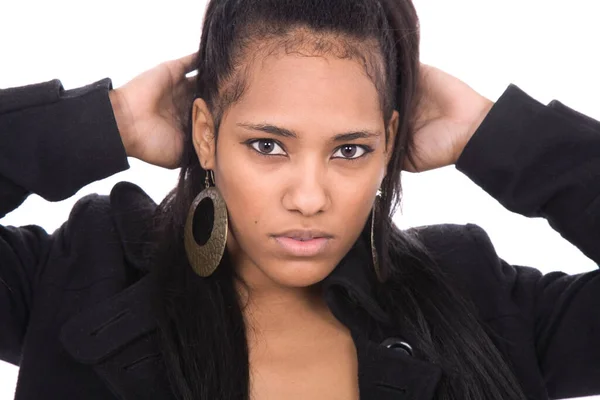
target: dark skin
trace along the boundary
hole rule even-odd
[[[214,171],[216,184],[227,205],[230,224],[227,247],[234,260],[234,266],[251,289],[240,293],[250,302],[244,311],[248,329],[251,375],[251,394],[253,398],[343,399],[358,398],[356,350],[347,328],[333,317],[316,289],[356,241],[367,219],[394,148],[386,146],[384,133],[386,128],[392,139],[398,125],[398,112],[394,113],[388,126],[384,127],[375,87],[356,61],[326,57],[310,57],[294,55],[275,55],[260,68],[252,68],[249,89],[242,99],[225,112],[217,142],[212,117],[203,99],[195,99],[192,116],[194,145],[202,168]],[[159,166],[175,168],[182,146],[182,136],[170,116],[176,109],[169,87],[175,87],[177,96],[190,96],[191,79],[184,76],[190,68],[192,56],[162,64],[110,93],[119,127],[128,155]],[[418,114],[415,150],[417,165],[405,165],[408,171],[423,171],[453,164],[493,104],[459,80],[435,68],[423,65],[421,77],[426,97]],[[333,234],[326,251],[315,257],[292,257],[283,253],[271,235],[286,229],[317,228]],[[284,137],[250,128],[259,124],[269,124],[295,131],[296,137]],[[372,136],[341,141],[333,140],[337,134],[356,130],[370,131]]]
[[[252,392],[262,399],[276,393],[281,398],[356,398],[356,357],[349,333],[331,314],[315,287],[331,272],[357,239],[370,212],[376,192],[384,176],[392,147],[385,148],[385,132],[376,89],[357,62],[327,57],[309,57],[292,55],[272,57],[252,70],[248,92],[224,115],[217,142],[210,113],[203,99],[196,99],[193,110],[194,142],[199,161],[205,169],[214,171],[217,186],[227,204],[230,224],[227,247],[238,273],[252,290],[250,294],[243,292],[250,302],[244,310],[249,330],[249,339]],[[322,229],[333,235],[326,252],[318,256],[298,258],[283,253],[271,234],[298,227]],[[286,138],[239,125],[269,124],[295,131],[297,138]],[[333,138],[339,133],[368,129],[375,134],[371,137],[337,142]],[[398,115],[396,111],[388,128],[392,133],[397,129]],[[346,360],[332,368],[331,360]],[[344,384],[332,386],[331,381]]]

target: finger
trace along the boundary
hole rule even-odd
[[[195,93],[195,89],[196,77],[185,77],[176,84],[174,92],[174,96],[179,98],[183,98],[187,99],[192,97]]]
[[[183,57],[176,59],[172,59],[161,64],[159,67],[164,67],[165,65],[178,80],[182,78],[186,75],[196,70],[196,61],[198,52],[196,52]]]
[[[185,82],[185,86],[186,94],[189,97],[193,97],[195,93],[196,85],[196,77],[194,76],[195,77],[190,77],[186,78]]]
[[[408,157],[406,157],[403,163],[403,170],[408,172],[412,172],[412,173],[416,172],[416,167]]]
[[[198,53],[197,51],[193,53],[179,59],[175,60],[182,68],[184,72],[184,74],[186,74],[193,71],[197,69],[196,61],[197,59]]]

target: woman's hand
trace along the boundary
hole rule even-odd
[[[490,110],[494,103],[479,94],[462,81],[447,73],[429,65],[421,64],[420,79],[420,102],[416,111],[416,117],[413,153],[416,165],[412,165],[407,158],[403,169],[412,172],[420,172],[442,167],[456,163],[464,148]]]
[[[184,115],[193,98],[194,89],[193,84],[195,78],[184,76],[193,70],[196,53],[185,57],[165,62],[139,75],[121,87],[110,91],[109,95],[121,137],[128,156],[134,157],[157,166],[173,169],[179,167],[180,158],[183,148],[184,134],[181,130],[180,118]]]

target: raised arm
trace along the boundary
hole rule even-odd
[[[455,166],[512,212],[531,217],[545,217],[552,227],[594,261],[600,264],[600,123],[569,108],[556,100],[544,106],[514,85],[510,85],[468,143]],[[469,279],[491,283],[488,291],[497,301],[508,300],[503,309],[513,311],[487,322],[506,331],[502,344],[516,361],[515,370],[529,382],[534,381],[538,371],[526,370],[522,366],[539,365],[539,376],[552,399],[600,394],[600,381],[597,374],[600,368],[600,270],[572,275],[559,271],[543,274],[535,268],[508,264],[497,255],[487,234],[480,228],[472,226],[471,231],[475,246],[484,261],[480,265],[491,262],[493,270],[473,271]],[[482,273],[490,274],[487,278],[477,275]]]
[[[69,197],[87,184],[128,168],[126,153],[122,143],[108,94],[112,88],[110,79],[104,79],[81,88],[65,91],[59,79],[27,86],[0,90],[0,218],[20,205],[30,193],[35,193],[50,201],[58,201]]]
[[[492,109],[468,143],[456,164],[456,168],[461,171],[509,210],[530,217],[545,217],[551,226],[596,263],[600,265],[600,122],[586,116],[555,100],[545,106],[514,85],[510,85]]]
[[[119,134],[109,98],[111,82],[108,78],[81,88],[65,91],[59,79],[0,91],[0,218],[19,206],[29,194],[35,193],[50,201],[58,201],[69,197],[87,184],[128,168],[127,156]],[[0,326],[0,359],[17,364],[20,358],[21,342],[28,323],[29,313],[34,296],[37,272],[41,268],[53,242],[61,237],[60,232],[68,223],[53,235],[49,235],[43,228],[33,225],[20,227],[0,226]]]
[[[178,166],[183,135],[176,117],[191,99],[193,78],[185,78],[185,73],[192,69],[193,54],[184,58],[165,62],[141,74],[120,88],[112,90],[110,79],[104,79],[79,89],[64,90],[59,79],[0,91],[0,219],[20,205],[32,192],[50,201],[57,201],[70,197],[85,185],[129,168],[128,155],[156,165],[171,168]],[[0,359],[17,364],[20,358],[21,342],[28,323],[29,315],[36,291],[36,278],[44,265],[51,248],[68,250],[69,227],[75,215],[85,211],[85,204],[78,202],[67,222],[51,235],[38,226],[33,225],[20,227],[0,226],[0,341]]]
[[[439,70],[426,67],[423,75],[426,98],[423,123],[417,132],[419,148],[417,171],[452,164],[509,210],[530,217],[545,217],[553,228],[595,262],[600,264],[600,122],[573,110],[556,100],[544,105],[511,84],[494,105],[459,80]],[[600,394],[600,315],[600,270],[572,275],[558,271],[543,275],[537,268],[509,264],[500,258],[486,232],[473,223],[456,230],[456,238],[470,238],[462,252],[456,249],[464,258],[452,264],[449,271],[482,312],[485,322],[498,334],[491,337],[499,348],[512,359],[515,372],[531,394],[536,396],[543,387],[551,398],[563,398]],[[453,233],[448,231],[444,237],[447,241]]]

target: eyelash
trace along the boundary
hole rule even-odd
[[[260,142],[271,142],[275,144],[283,149],[283,146],[277,141],[273,139],[253,139],[243,142],[260,156],[268,157],[281,156],[281,154],[272,154],[264,153],[254,148],[253,144]],[[355,146],[359,148],[363,149],[364,153],[361,156],[353,158],[337,157],[334,158],[350,161],[355,161],[359,160],[367,155],[373,151],[371,147],[366,145],[350,144],[346,144],[336,148],[336,152],[346,146]]]

